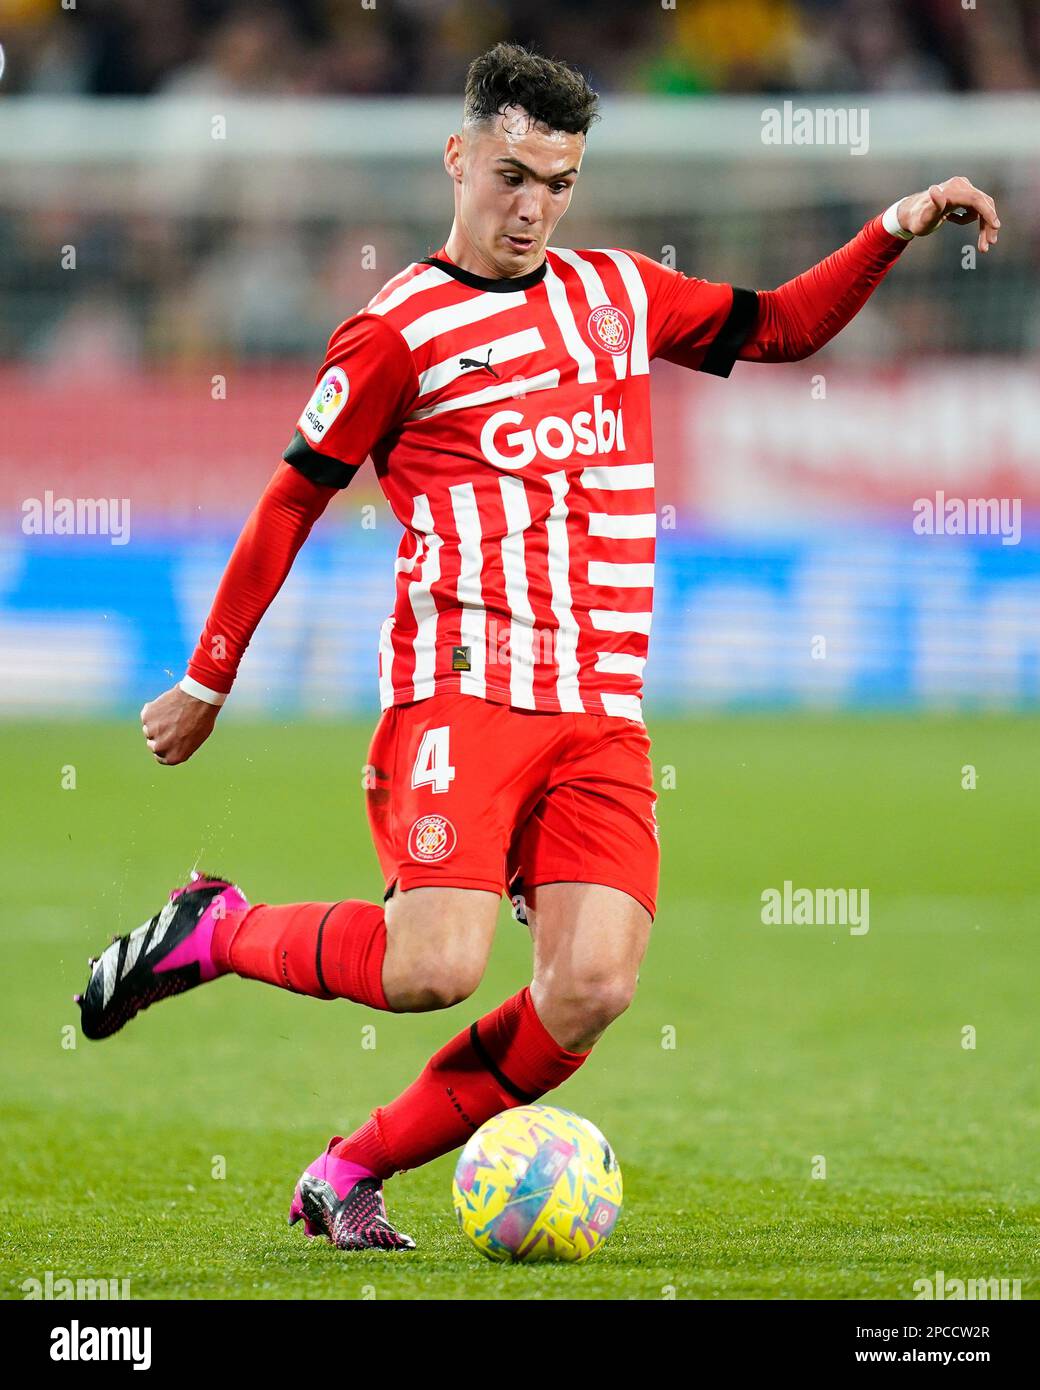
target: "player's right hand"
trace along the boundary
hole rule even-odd
[[[220,707],[198,699],[186,693],[177,685],[143,706],[140,715],[144,737],[157,762],[164,765],[174,765],[186,761],[202,745],[212,732]]]

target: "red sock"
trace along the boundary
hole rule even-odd
[[[365,1167],[385,1179],[397,1171],[415,1168],[463,1144],[484,1121],[503,1110],[534,1101],[563,1082],[584,1062],[589,1053],[572,1053],[560,1047],[543,1026],[526,988],[456,1037],[431,1058],[417,1080],[389,1105],[374,1110],[369,1121],[332,1150],[336,1156]]]
[[[215,923],[211,951],[217,970],[267,982],[321,999],[345,998],[383,1010],[390,1010],[382,986],[382,970],[386,949],[386,931],[383,907],[360,901],[346,901],[338,903],[304,903],[273,906],[262,904],[243,912],[229,912]]]

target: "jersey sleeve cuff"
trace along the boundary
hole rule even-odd
[[[897,210],[901,199],[889,207],[882,215],[882,227],[891,234],[905,240],[914,239],[914,234],[903,229],[898,219]]]
[[[179,683],[179,688],[186,693],[199,700],[217,706],[222,705],[228,696],[224,693],[215,691],[203,685],[186,674]]]

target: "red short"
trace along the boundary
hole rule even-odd
[[[649,738],[642,724],[615,716],[527,711],[451,692],[383,711],[368,754],[367,807],[374,843],[388,887],[455,886],[515,895],[543,883],[566,881],[596,883],[623,890],[655,915],[659,857]]]

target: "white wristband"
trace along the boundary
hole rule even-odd
[[[206,687],[186,674],[179,684],[181,690],[199,700],[217,706],[223,705],[227,697],[225,693],[217,692]]]
[[[882,225],[890,233],[904,240],[913,239],[915,234],[902,228],[898,219],[897,210],[901,199],[889,207],[882,215]]]

